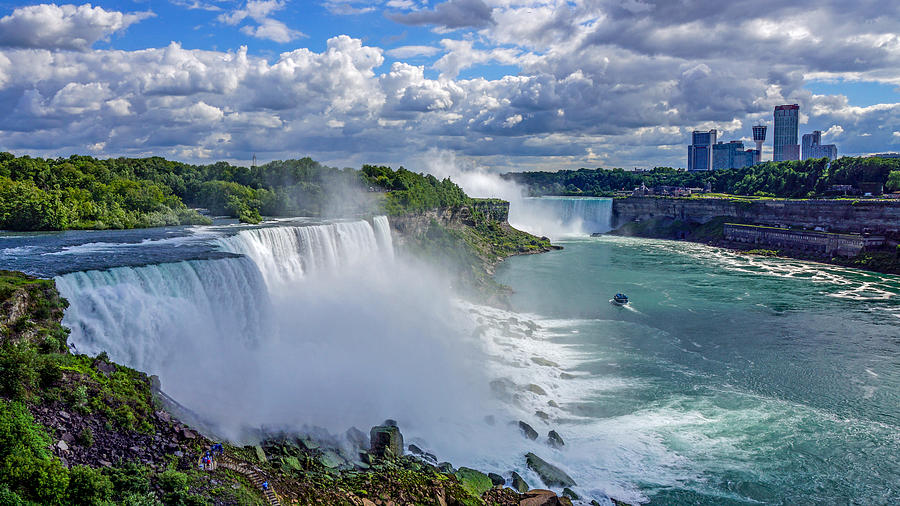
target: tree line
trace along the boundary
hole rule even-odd
[[[205,165],[196,165],[167,160],[161,157],[100,159],[75,155],[66,158],[46,159],[15,155],[0,152],[0,229],[17,230],[114,229],[210,223],[209,217],[198,212],[197,208],[208,209],[208,215],[233,217],[248,223],[257,223],[265,216],[347,216],[378,212],[398,214],[459,205],[469,201],[462,190],[448,179],[441,180],[401,168],[366,165],[361,170],[329,167],[309,158],[275,161],[259,166],[247,167],[221,162]]]
[[[526,186],[531,196],[562,195],[606,196],[618,191],[630,191],[644,183],[647,187],[676,186],[705,188],[708,184],[713,192],[734,194],[791,198],[810,198],[826,196],[833,185],[855,185],[859,183],[872,182],[884,184],[887,191],[900,191],[900,159],[872,157],[843,157],[833,161],[824,158],[799,161],[768,162],[744,168],[693,172],[667,167],[657,167],[649,171],[628,171],[621,169],[593,169],[563,170],[556,172],[517,172],[502,174],[504,178]]]

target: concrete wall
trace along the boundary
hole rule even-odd
[[[736,242],[773,247],[781,249],[792,249],[817,254],[855,256],[868,247],[877,247],[883,245],[884,237],[864,236],[852,234],[841,234],[804,230],[794,230],[771,227],[735,224],[725,224],[723,232],[726,240]]]
[[[628,221],[641,221],[654,218],[667,218],[699,223],[704,223],[716,217],[727,217],[743,223],[775,226],[800,227],[810,229],[821,227],[828,231],[861,233],[865,228],[876,234],[900,234],[900,202],[881,201],[819,200],[752,200],[744,201],[732,199],[644,197],[629,197],[613,199],[613,227],[617,228]]]

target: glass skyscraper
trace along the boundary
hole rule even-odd
[[[717,141],[717,131],[714,129],[707,132],[701,131],[692,131],[692,143],[688,149],[688,170],[712,170],[713,166],[713,147]]]
[[[800,160],[800,146],[798,140],[799,105],[794,104],[790,105],[780,105],[775,107],[774,114],[774,161],[796,160]]]

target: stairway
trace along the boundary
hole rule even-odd
[[[265,480],[259,471],[248,466],[241,462],[236,461],[225,455],[221,455],[218,459],[218,464],[222,467],[246,476],[258,490],[262,490],[262,484]],[[269,504],[275,506],[280,506],[281,504],[277,497],[271,482],[267,489],[263,492]]]

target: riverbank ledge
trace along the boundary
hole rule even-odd
[[[612,214],[613,235],[693,241],[743,251],[763,250],[774,251],[780,256],[816,261],[900,275],[900,202],[884,200],[806,200],[714,198],[628,197],[613,199]]]

